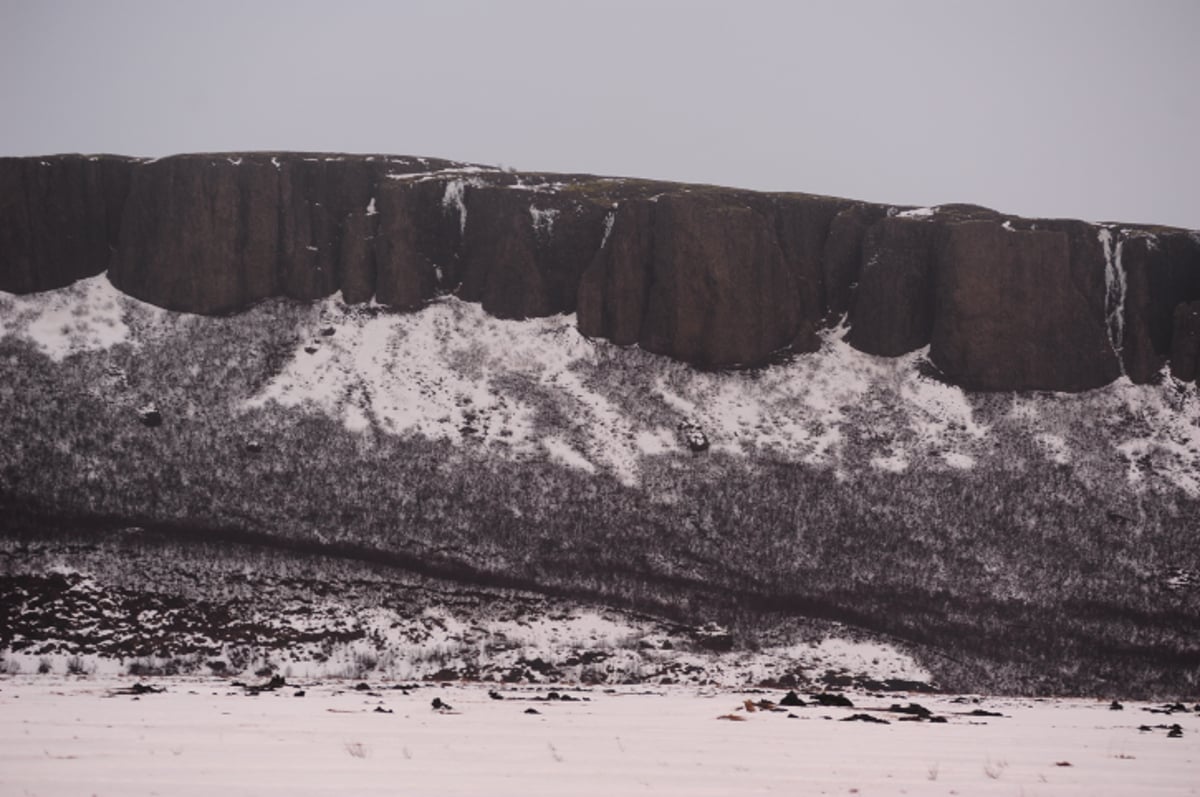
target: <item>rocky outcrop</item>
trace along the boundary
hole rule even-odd
[[[849,320],[848,342],[870,355],[895,356],[929,347],[929,358],[950,381],[981,390],[1083,390],[1126,374],[1137,383],[1155,379],[1169,359],[1176,374],[1189,372],[1189,322],[1175,308],[1200,299],[1200,240],[1186,231],[1057,220],[1023,220],[968,204],[909,210],[805,194],[775,194],[584,175],[519,174],[450,161],[382,156],[255,153],[186,155],[154,160],[73,156],[0,160],[0,290],[27,292],[57,287],[107,269],[112,283],[134,296],[169,309],[201,313],[230,313],[272,296],[308,300],[334,295],[411,311],[448,292],[508,319],[577,312],[580,332],[713,368],[764,364],[780,353],[809,351],[820,344],[820,330]]]
[[[63,155],[40,158],[0,158],[0,291],[28,293],[66,286],[81,278],[93,276],[106,270],[111,252],[117,247],[121,215],[135,159],[112,156]]]

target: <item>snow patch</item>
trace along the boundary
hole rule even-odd
[[[1127,288],[1127,277],[1122,260],[1124,237],[1119,230],[1115,238],[1110,228],[1101,228],[1098,232],[1098,237],[1104,253],[1105,261],[1106,307],[1106,325],[1111,346],[1121,366],[1121,373],[1124,374],[1124,364],[1120,356],[1124,341],[1125,307]]]
[[[539,236],[548,237],[552,235],[554,223],[560,212],[558,209],[539,209],[533,206],[530,206],[531,221],[534,232]]]
[[[130,341],[131,331],[126,322],[128,313],[160,318],[168,312],[127,296],[112,285],[105,274],[80,280],[64,288],[37,293],[20,295],[0,292],[0,336],[11,335],[29,340],[56,362],[76,353],[103,350]]]

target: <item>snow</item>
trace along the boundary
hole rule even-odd
[[[597,470],[594,465],[562,439],[557,437],[549,437],[543,441],[543,445],[553,458],[571,467],[593,474]]]
[[[461,179],[447,181],[442,202],[443,210],[447,212],[453,211],[457,212],[460,224],[460,235],[465,235],[467,220],[467,210],[464,199],[465,189],[469,181]]]
[[[1102,228],[1097,232],[1105,257],[1106,319],[1109,337],[1114,352],[1119,357],[1124,341],[1125,305],[1127,289],[1127,278],[1122,261],[1122,253],[1124,242],[1123,234],[1119,231],[1115,240],[1112,231],[1108,228]],[[1120,369],[1124,372],[1123,361]]]
[[[935,215],[937,211],[937,207],[923,207],[897,213],[894,215],[899,218],[929,218]]]
[[[606,246],[613,228],[616,216],[615,210],[607,213],[605,218],[603,235],[600,247],[602,250]]]
[[[109,282],[106,274],[80,280],[63,289],[22,295],[0,292],[0,337],[11,335],[28,339],[54,361],[60,361],[75,353],[100,351],[130,341],[130,329],[126,322],[128,314],[137,314],[147,319],[161,318],[165,311],[124,295]]]
[[[538,235],[547,238],[552,235],[554,222],[559,214],[558,209],[539,209],[530,205],[531,222],[534,232]]]
[[[371,216],[378,215],[378,212],[376,208],[376,197],[371,197],[365,211],[365,216]]]
[[[294,698],[292,688],[250,696],[218,679],[154,679],[166,692],[135,697],[111,693],[132,686],[132,679],[22,676],[0,680],[0,793],[49,796],[87,794],[153,795],[356,794],[521,795],[713,795],[748,794],[1195,795],[1197,769],[1194,738],[1200,722],[1191,712],[1158,718],[1129,703],[1122,712],[1096,701],[983,698],[979,703],[955,704],[949,696],[850,697],[857,707],[796,708],[789,711],[747,710],[743,702],[783,696],[687,689],[568,691],[573,700],[545,700],[545,690],[501,689],[502,700],[491,699],[483,687],[431,685],[405,691],[382,683],[370,692],[356,692],[350,683],[301,684],[306,696]],[[949,720],[943,724],[897,721],[901,715],[873,710],[914,701]],[[887,725],[839,721],[863,712],[892,721]],[[1172,740],[1159,725],[1177,723],[1184,737]],[[444,714],[429,708],[435,696],[454,707]],[[980,707],[1004,716],[977,718],[966,713]]]

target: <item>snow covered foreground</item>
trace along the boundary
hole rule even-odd
[[[963,699],[946,696],[913,696],[946,723],[902,722],[885,708],[908,698],[850,694],[856,707],[816,707],[747,711],[743,700],[779,700],[781,693],[705,692],[687,689],[563,691],[575,700],[547,700],[548,691],[506,690],[498,701],[481,686],[430,686],[405,689],[383,683],[358,691],[350,681],[290,686],[256,695],[217,679],[154,679],[162,693],[129,695],[134,680],[19,676],[0,679],[0,795],[323,795],[336,794],[493,795],[753,794],[1066,795],[1190,795],[1200,793],[1200,716],[1189,708],[1169,715],[1148,713],[1153,706],[1127,704],[1121,712],[1090,700]],[[861,712],[890,720],[888,725],[843,720]],[[441,713],[430,708],[434,697],[454,707]],[[1167,736],[1172,725],[1180,726],[1181,737]],[[1002,716],[971,716],[972,711],[990,711]]]

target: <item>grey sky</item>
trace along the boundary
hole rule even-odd
[[[209,150],[294,149],[431,155],[542,170],[595,172],[812,192],[899,203],[974,202],[1017,213],[1200,226],[1200,4],[1192,0],[996,2],[909,0],[902,2],[651,2],[559,0],[491,2],[228,2],[0,0],[0,155],[22,155],[73,151],[152,155]]]

